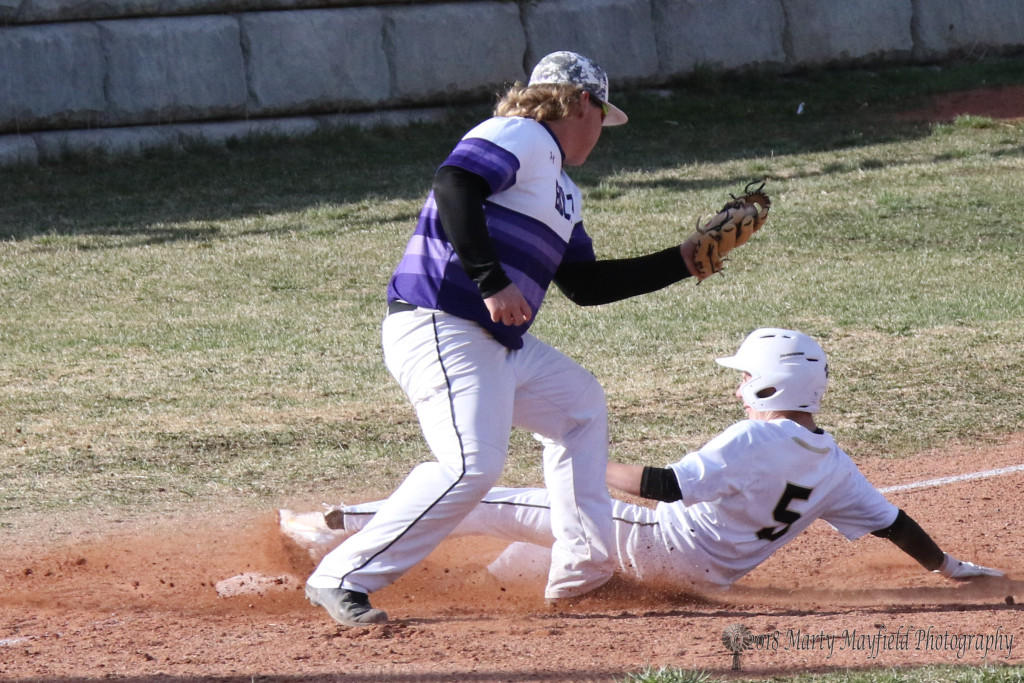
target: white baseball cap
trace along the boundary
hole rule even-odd
[[[557,51],[546,56],[534,67],[528,85],[549,84],[569,84],[579,86],[602,104],[607,105],[608,111],[602,126],[616,126],[628,122],[628,116],[608,100],[608,78],[605,70],[591,60],[577,53],[568,51]]]

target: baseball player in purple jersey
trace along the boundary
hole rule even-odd
[[[325,557],[307,581],[306,596],[340,623],[349,626],[386,621],[386,613],[371,606],[367,595],[392,583],[426,555],[474,509],[502,473],[512,426],[530,430],[543,445],[543,470],[548,493],[551,562],[545,596],[552,600],[583,595],[606,583],[614,572],[614,532],[610,498],[604,480],[609,445],[605,393],[590,372],[528,332],[552,281],[577,305],[601,304],[660,289],[692,275],[692,247],[678,245],[641,258],[598,261],[583,223],[580,191],[563,169],[585,162],[605,126],[624,124],[628,117],[608,101],[608,76],[593,61],[572,52],[555,52],[538,62],[527,85],[514,86],[497,105],[494,116],[467,133],[439,168],[413,234],[389,284],[382,340],[386,365],[413,404],[425,438],[436,460],[416,466],[365,527]]]
[[[607,484],[627,493],[658,501],[654,509],[614,500],[611,552],[617,571],[636,580],[670,586],[721,589],[732,585],[820,517],[851,540],[869,533],[888,539],[927,569],[956,580],[1003,575],[1000,571],[959,560],[944,552],[912,518],[889,501],[864,478],[848,455],[814,421],[828,382],[827,357],[819,344],[803,333],[769,327],[750,333],[735,355],[717,361],[744,374],[736,393],[749,418],[733,425],[699,449],[665,468],[609,463]],[[537,557],[530,549],[553,544],[552,497],[546,489],[512,489],[494,488],[452,532],[459,535],[490,535],[514,542],[492,566],[519,567]],[[316,538],[322,549],[372,522],[381,502],[336,507],[323,516],[312,513],[296,516],[282,510],[282,531],[294,538],[304,525],[321,531]],[[327,528],[339,529],[333,539]]]

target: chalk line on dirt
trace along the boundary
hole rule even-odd
[[[1019,465],[972,473],[952,476],[887,487],[878,489],[881,493],[886,493],[938,486],[942,485],[970,480],[994,477],[1020,471],[1024,471],[1024,464]]]

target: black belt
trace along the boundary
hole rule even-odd
[[[416,310],[417,306],[401,300],[396,300],[388,303],[388,315],[399,312],[410,311]]]

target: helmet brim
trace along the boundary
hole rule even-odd
[[[731,356],[729,357],[715,358],[717,363],[725,367],[742,371],[747,371],[745,364],[739,356]]]

